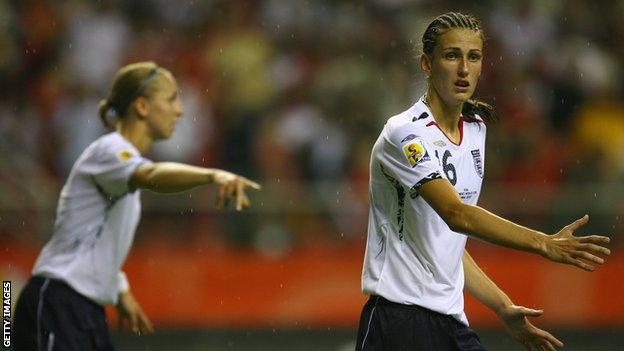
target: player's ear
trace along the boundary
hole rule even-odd
[[[136,112],[137,117],[141,119],[145,118],[148,115],[149,111],[149,106],[148,102],[146,98],[142,96],[139,96],[133,101],[131,105],[134,109]]]
[[[420,63],[421,69],[425,74],[428,79],[431,75],[431,64],[429,58],[426,54],[423,53],[420,58]]]

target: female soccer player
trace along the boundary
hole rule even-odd
[[[77,160],[62,190],[58,205],[54,233],[38,257],[31,278],[20,295],[16,309],[14,331],[16,351],[45,350],[113,350],[102,305],[116,304],[121,320],[129,324],[136,334],[153,332],[153,326],[133,296],[125,274],[120,270],[131,246],[140,215],[140,188],[162,193],[179,192],[201,185],[213,183],[218,186],[217,208],[227,207],[230,200],[234,200],[238,212],[251,204],[244,191],[248,188],[259,190],[259,185],[243,177],[222,170],[205,168],[175,163],[154,163],[143,157],[155,141],[169,138],[177,121],[183,113],[176,81],[169,71],[151,62],[141,62],[128,65],[120,69],[115,78],[108,98],[100,103],[99,113],[105,124],[114,126],[115,131],[101,137],[92,143]]]
[[[463,288],[498,315],[508,332],[528,349],[554,350],[564,344],[547,332],[532,325],[527,318],[541,315],[542,311],[515,305],[480,269],[465,250],[467,235],[495,244],[538,254],[552,261],[574,265],[588,271],[594,270],[593,264],[601,264],[605,261],[596,255],[611,253],[604,246],[610,239],[602,236],[573,237],[573,232],[588,222],[588,217],[584,216],[553,235],[549,235],[517,225],[476,206],[481,187],[484,168],[486,121],[496,118],[490,105],[471,99],[482,70],[484,35],[480,22],[472,16],[460,13],[446,13],[434,19],[423,33],[420,65],[428,80],[427,94],[408,110],[388,120],[373,148],[371,157],[370,204],[368,235],[362,278],[363,292],[371,297],[362,310],[357,341],[357,350],[371,351],[376,350],[483,350],[478,337],[468,326],[463,304]]]

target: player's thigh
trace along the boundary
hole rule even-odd
[[[97,351],[109,351],[114,350],[106,321],[105,313],[103,308],[79,294],[63,283],[57,283],[45,300],[44,312],[42,318],[48,336],[47,341],[54,351],[92,350]]]
[[[361,318],[356,347],[356,351],[399,350],[428,351],[432,350],[443,351],[457,351],[454,335],[454,329],[449,317],[414,306],[407,306],[388,302],[380,298],[372,297],[364,307]]]
[[[39,291],[42,283],[31,278],[23,288],[17,300],[13,324],[13,346],[15,351],[24,351],[37,350],[37,306]]]
[[[468,327],[458,322],[456,322],[457,328],[455,331],[454,336],[458,351],[485,351],[485,349],[481,343],[480,339],[474,331]]]

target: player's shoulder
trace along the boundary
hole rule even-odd
[[[100,137],[93,142],[89,147],[92,151],[94,157],[102,159],[116,158],[124,162],[134,157],[140,156],[138,150],[118,132],[111,132]]]
[[[487,129],[486,123],[484,122],[483,118],[478,115],[476,115],[469,117],[462,117],[464,122],[464,132],[478,135],[483,137],[486,135]]]
[[[429,123],[433,121],[433,117],[422,101],[419,101],[408,109],[400,113],[389,118],[386,124],[386,135],[388,139],[396,145],[401,144],[407,140],[405,139],[426,138],[429,133],[427,126]]]

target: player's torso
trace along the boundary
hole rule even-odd
[[[455,142],[449,139],[444,132],[440,129],[431,117],[431,121],[424,125],[422,136],[427,142],[432,150],[430,157],[439,163],[442,177],[446,178],[457,191],[463,202],[476,205],[480,193],[484,172],[485,140],[485,125],[481,122],[468,122],[461,119],[459,123],[460,133],[459,141]]]

